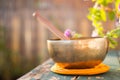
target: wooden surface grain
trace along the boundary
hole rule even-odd
[[[18,80],[120,80],[120,51],[109,51],[106,58],[105,59],[103,63],[108,65],[110,66],[110,70],[106,73],[96,75],[92,76],[80,76],[76,75],[72,76],[68,75],[62,75],[54,73],[50,71],[51,66],[55,63],[50,59],[41,65],[38,66],[34,69],[28,73],[19,78]]]

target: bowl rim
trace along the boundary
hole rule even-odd
[[[107,37],[79,37],[81,38],[67,40],[62,40],[58,38],[53,39],[49,39],[46,41],[72,41],[77,40],[90,39],[100,39],[98,38],[102,39],[106,39],[108,41]]]
[[[70,41],[71,42],[83,40],[86,39],[84,40],[91,39],[105,39],[107,44],[106,53],[108,53],[109,49],[109,41],[107,37],[80,37],[82,38],[68,40],[62,40],[58,38],[54,39],[51,39],[47,40],[47,44],[56,42],[60,43],[58,42],[62,43],[60,42],[69,42]]]

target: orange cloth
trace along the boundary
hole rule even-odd
[[[55,72],[56,73],[70,75],[92,75],[99,74],[107,72],[110,68],[110,67],[102,63],[101,64],[93,68],[85,69],[66,69],[63,67],[58,66],[60,65],[55,64],[52,66],[51,71]]]

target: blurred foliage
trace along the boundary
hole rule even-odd
[[[117,41],[114,39],[120,37],[120,25],[117,25],[117,28],[113,29],[113,30],[106,32],[108,33],[103,33],[105,32],[104,29],[103,25],[102,23],[107,21],[108,19],[113,20],[117,19],[116,18],[116,17],[120,19],[120,14],[119,16],[120,10],[120,0],[91,0],[95,3],[93,7],[89,9],[88,19],[92,21],[92,25],[94,26],[95,30],[98,34],[100,37],[107,37],[110,43],[109,44],[111,45],[108,45],[112,48],[115,48],[117,45]],[[112,7],[111,9],[110,5],[114,6],[113,5],[116,7]]]

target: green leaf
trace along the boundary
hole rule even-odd
[[[116,38],[120,37],[120,28],[118,28],[116,29],[112,30],[107,34],[113,38]],[[116,37],[116,36],[117,36],[118,37]]]
[[[87,17],[88,17],[88,19],[92,21],[92,24],[97,32],[99,36],[104,37],[105,35],[108,39],[110,43],[111,44],[109,44],[111,48],[115,48],[116,45],[117,47],[117,41],[113,39],[120,37],[120,28],[114,29],[109,32],[110,33],[104,34],[104,29],[102,23],[106,21],[108,16],[108,19],[113,20],[115,19],[116,13],[118,9],[119,3],[120,5],[120,0],[91,0],[95,3],[94,7],[89,9],[89,13]],[[117,8],[115,9],[117,10],[113,9],[113,11],[107,11],[102,7],[104,7],[108,6],[109,8],[109,4],[110,4],[113,3],[112,6],[115,2],[115,7],[113,8]]]
[[[98,27],[102,26],[102,23],[97,21],[93,21],[92,25],[96,28],[100,28]]]
[[[106,21],[106,13],[103,9],[95,8],[90,8],[89,11],[89,13],[87,17],[89,18],[87,19],[94,21],[92,20],[97,21],[102,21],[100,20]]]
[[[109,11],[108,13],[108,17],[110,20],[114,20],[115,18],[115,11]]]
[[[107,37],[110,43],[109,45],[111,48],[115,48],[117,45],[118,44],[116,40],[113,39],[120,37],[120,28],[118,28],[113,30],[112,30],[106,34]]]
[[[118,12],[118,10],[120,2],[120,0],[116,0],[115,3],[115,7]]]
[[[105,10],[102,9],[100,10],[101,14],[101,19],[104,21],[106,21],[106,14]]]
[[[75,33],[72,38],[76,38],[75,39],[82,37],[82,35],[77,33]]]
[[[100,4],[104,6],[107,6],[108,4],[113,2],[113,0],[96,0],[98,4]]]
[[[107,37],[109,41],[109,47],[114,48],[118,45],[117,41],[110,37]]]

